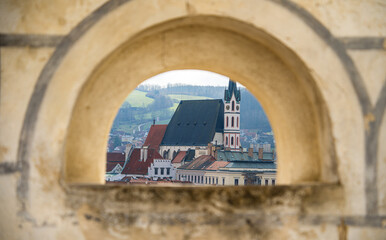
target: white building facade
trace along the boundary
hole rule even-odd
[[[164,159],[154,159],[154,161],[150,166],[148,169],[148,176],[154,180],[165,178],[170,178],[174,180],[176,179],[176,169],[173,165],[171,161],[172,160]]]
[[[232,151],[239,151],[241,146],[240,141],[240,102],[241,98],[240,94],[240,90],[238,90],[235,82],[229,80],[229,85],[227,90],[225,90],[224,97],[224,137],[223,135],[224,143],[224,148],[228,148]]]

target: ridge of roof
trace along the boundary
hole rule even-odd
[[[143,146],[148,146],[150,150],[150,148],[157,149],[158,151],[159,146],[161,143],[165,133],[166,129],[168,125],[166,124],[161,124],[159,125],[151,125],[151,126]]]

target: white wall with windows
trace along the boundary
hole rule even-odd
[[[148,176],[155,180],[159,178],[172,178],[174,181],[176,178],[176,169],[171,162],[171,160],[163,159],[154,159],[154,161],[148,169]]]

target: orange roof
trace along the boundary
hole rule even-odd
[[[206,167],[211,165],[215,160],[213,156],[207,155],[202,155],[200,156],[194,160],[180,167],[179,169],[196,170],[202,170],[206,169]]]
[[[180,151],[175,157],[172,161],[172,163],[181,163],[186,154],[186,151]]]
[[[217,169],[222,168],[228,165],[230,163],[227,161],[215,161],[215,162],[211,164],[211,165],[206,168],[208,170],[219,170]]]
[[[144,146],[148,146],[150,150],[151,149],[156,149],[158,150],[160,144],[164,136],[167,126],[166,124],[162,125],[153,125],[151,126],[148,134],[144,144],[142,145]]]

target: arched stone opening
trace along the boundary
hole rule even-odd
[[[207,16],[195,16],[166,22],[141,32],[118,47],[95,66],[93,72],[87,79],[76,97],[66,140],[65,161],[65,177],[68,182],[79,183],[102,183],[105,169],[105,145],[110,127],[116,112],[126,95],[140,83],[150,77],[165,71],[180,69],[199,69],[213,71],[230,77],[246,86],[259,100],[266,111],[275,133],[279,162],[278,183],[327,182],[336,182],[338,178],[336,171],[336,159],[329,117],[322,95],[308,69],[296,54],[270,35],[258,29],[241,22],[226,18]]]

